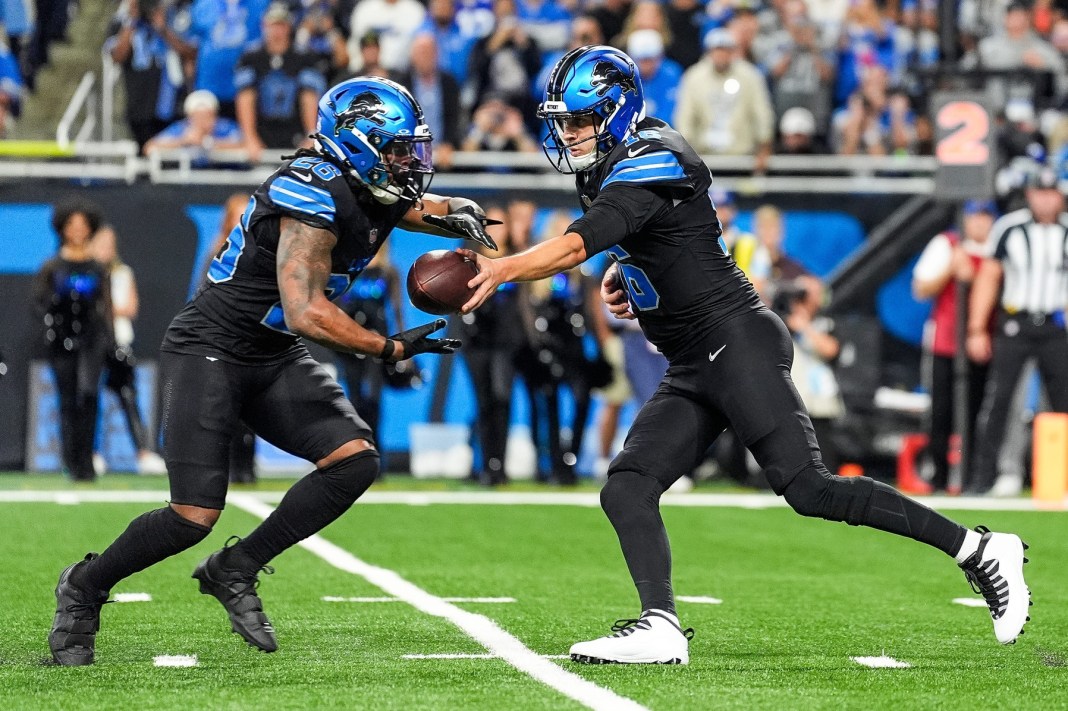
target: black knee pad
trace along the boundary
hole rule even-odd
[[[322,469],[317,470],[309,475],[321,478],[326,484],[336,504],[347,508],[363,494],[375,480],[379,472],[380,453],[372,449],[359,452]]]
[[[859,525],[864,519],[864,513],[869,505],[874,488],[874,481],[866,477],[842,477],[831,475],[822,464],[814,463],[797,474],[784,490],[782,495],[797,513],[805,516],[818,517],[834,521],[844,521],[852,525]]]

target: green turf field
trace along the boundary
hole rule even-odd
[[[789,510],[666,506],[663,514],[672,534],[677,594],[720,598],[723,604],[678,603],[682,621],[696,629],[689,667],[588,667],[557,659],[548,662],[576,677],[651,709],[1047,709],[1068,707],[1068,555],[1064,541],[1068,518],[1065,513],[961,512],[961,522],[1017,531],[1030,543],[1029,581],[1035,602],[1027,634],[1012,648],[996,644],[987,611],[951,602],[972,594],[953,562],[937,551],[886,534],[798,517]],[[231,633],[221,606],[199,593],[189,575],[197,562],[232,534],[245,534],[258,518],[231,504],[213,535],[200,546],[120,584],[113,592],[148,592],[153,600],[105,606],[95,668],[69,669],[48,666],[46,636],[53,610],[52,588],[60,569],[88,551],[100,549],[149,503],[70,503],[0,503],[4,635],[0,636],[0,707],[86,709],[571,709],[585,706],[499,658],[405,659],[404,655],[487,654],[487,649],[450,621],[401,602],[323,602],[322,597],[383,597],[391,594],[300,547],[276,560],[277,574],[265,578],[260,591],[278,634],[280,651],[270,656],[252,650]],[[610,526],[595,506],[438,504],[418,506],[367,503],[324,531],[323,538],[365,562],[396,573],[433,597],[514,597],[512,603],[458,602],[455,607],[487,617],[537,655],[564,655],[572,642],[605,633],[615,619],[635,615],[637,602]],[[912,664],[910,669],[867,669],[849,657],[884,655]],[[0,489],[63,488],[55,479],[2,477]],[[197,655],[196,668],[157,668],[156,655]],[[158,488],[140,478],[111,478],[101,488]]]

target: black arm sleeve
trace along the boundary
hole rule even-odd
[[[628,236],[635,233],[672,205],[671,197],[664,192],[648,187],[618,183],[603,189],[584,215],[570,225],[567,231],[577,233],[582,237],[587,255],[591,256],[618,243]]]

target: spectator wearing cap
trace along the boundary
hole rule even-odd
[[[238,88],[237,103],[237,118],[246,141],[246,147],[252,160],[258,162],[265,148],[290,149],[311,144],[308,135],[316,131],[318,99],[326,90],[325,79],[318,69],[316,56],[295,50],[292,45],[292,17],[285,3],[271,4],[263,19],[263,42],[261,46],[243,55],[237,68],[235,82]]]
[[[193,167],[205,167],[211,163],[209,152],[214,149],[237,149],[244,146],[244,140],[238,125],[233,120],[219,116],[219,102],[211,92],[206,90],[197,90],[187,96],[183,105],[185,118],[172,124],[147,142],[144,149],[145,156],[162,149],[186,148],[194,150]]]
[[[718,27],[707,34],[704,41],[706,56],[683,74],[679,90],[679,99],[675,114],[674,126],[700,154],[739,155],[755,155],[755,171],[762,174],[771,150],[774,128],[774,113],[764,77],[756,67],[735,55],[736,43],[731,31]]]
[[[234,83],[235,68],[243,52],[261,38],[261,21],[269,4],[269,0],[233,0],[227,3],[216,0],[194,0],[190,13],[189,41],[196,47],[196,69],[194,88],[198,90],[204,89],[210,91],[219,102],[219,111],[222,116],[232,118],[236,116],[235,105],[236,87]]]
[[[357,44],[359,49],[360,75],[391,79],[391,73],[381,64],[381,48],[378,35],[375,31],[369,31],[357,39]]]
[[[180,115],[181,102],[185,94],[185,78],[181,69],[181,60],[192,61],[196,56],[196,50],[179,36],[170,25],[172,13],[164,2],[129,0],[113,20],[112,30],[103,47],[114,62],[122,66],[124,86],[126,94],[125,117],[131,133],[141,150],[150,138],[158,133]]]
[[[423,24],[427,9],[417,0],[360,0],[352,13],[350,24],[350,72],[362,73],[363,67],[359,44],[360,38],[372,31],[378,36],[381,50],[381,64],[389,72],[405,71],[408,63],[410,40],[418,28]]]
[[[674,61],[664,56],[664,43],[659,33],[654,30],[638,30],[630,34],[627,44],[627,53],[635,62],[638,68],[645,95],[645,108],[647,116],[659,117],[669,121],[674,114],[676,103],[678,87],[682,74],[682,68]]]
[[[467,80],[468,62],[469,56],[477,37],[468,32],[464,32],[457,21],[456,0],[429,0],[427,19],[420,29],[420,33],[430,32],[434,36],[438,50],[440,68],[461,85]]]
[[[818,40],[817,27],[804,16],[791,18],[786,27],[787,33],[782,44],[770,52],[764,67],[772,86],[773,102],[777,115],[782,116],[790,107],[804,107],[813,115],[819,133],[826,136],[831,108],[831,89],[835,75],[835,53],[821,47]]]
[[[435,166],[446,168],[450,166],[453,151],[460,145],[463,130],[459,86],[454,78],[440,69],[436,39],[431,32],[421,32],[412,41],[409,73],[399,77],[398,81],[412,92],[423,110],[425,121],[429,127],[433,138]]]
[[[1011,401],[1024,364],[1034,357],[1054,412],[1068,412],[1068,343],[1065,312],[1068,308],[1068,215],[1055,171],[1044,169],[1030,175],[1026,190],[1026,207],[1004,215],[994,223],[987,244],[987,252],[975,278],[970,301],[967,336],[968,357],[980,363],[990,363],[989,379],[977,427],[976,460],[965,489],[973,493],[985,493],[995,486],[999,453],[1004,439]],[[988,326],[991,317],[996,317],[995,335],[991,338]]]
[[[823,154],[827,152],[826,146],[816,135],[816,120],[809,109],[802,107],[791,107],[784,112],[779,122],[779,141],[776,148],[776,154],[795,155],[804,155]]]
[[[954,364],[958,344],[957,304],[960,297],[959,284],[971,284],[983,259],[992,225],[997,215],[997,209],[992,200],[970,200],[963,205],[960,231],[950,229],[933,237],[921,254],[912,272],[912,291],[917,300],[934,300],[931,313],[925,327],[923,340],[924,354],[923,365],[925,386],[932,398],[928,424],[929,436],[928,452],[935,469],[930,483],[935,491],[945,491],[948,485],[950,439],[955,427]],[[967,438],[973,452],[975,445],[975,426],[987,378],[987,364],[968,359]]]
[[[1032,30],[1030,6],[1025,2],[1015,0],[1008,5],[1004,15],[1001,31],[979,41],[976,50],[965,56],[961,63],[962,68],[978,68],[998,70],[1025,69],[1063,73],[1065,69],[1064,59],[1056,49]]]

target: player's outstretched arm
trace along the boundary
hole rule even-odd
[[[283,216],[280,225],[279,247],[277,257],[277,279],[287,328],[294,333],[334,350],[378,356],[386,348],[386,338],[362,327],[326,298],[325,291],[331,270],[331,252],[338,239],[330,231],[309,225],[292,218]]]
[[[494,241],[485,231],[485,226],[501,224],[500,221],[486,218],[483,208],[472,200],[456,197],[451,198],[428,194],[410,208],[401,221],[401,226],[405,229],[451,238],[471,239],[493,250],[499,249]]]
[[[569,232],[564,235],[552,238],[518,254],[502,258],[489,258],[466,249],[456,250],[460,254],[477,263],[480,272],[468,283],[469,288],[475,288],[475,293],[461,309],[462,313],[469,313],[480,306],[494,292],[501,283],[520,281],[533,281],[548,277],[572,268],[587,259],[584,241],[578,233]]]

